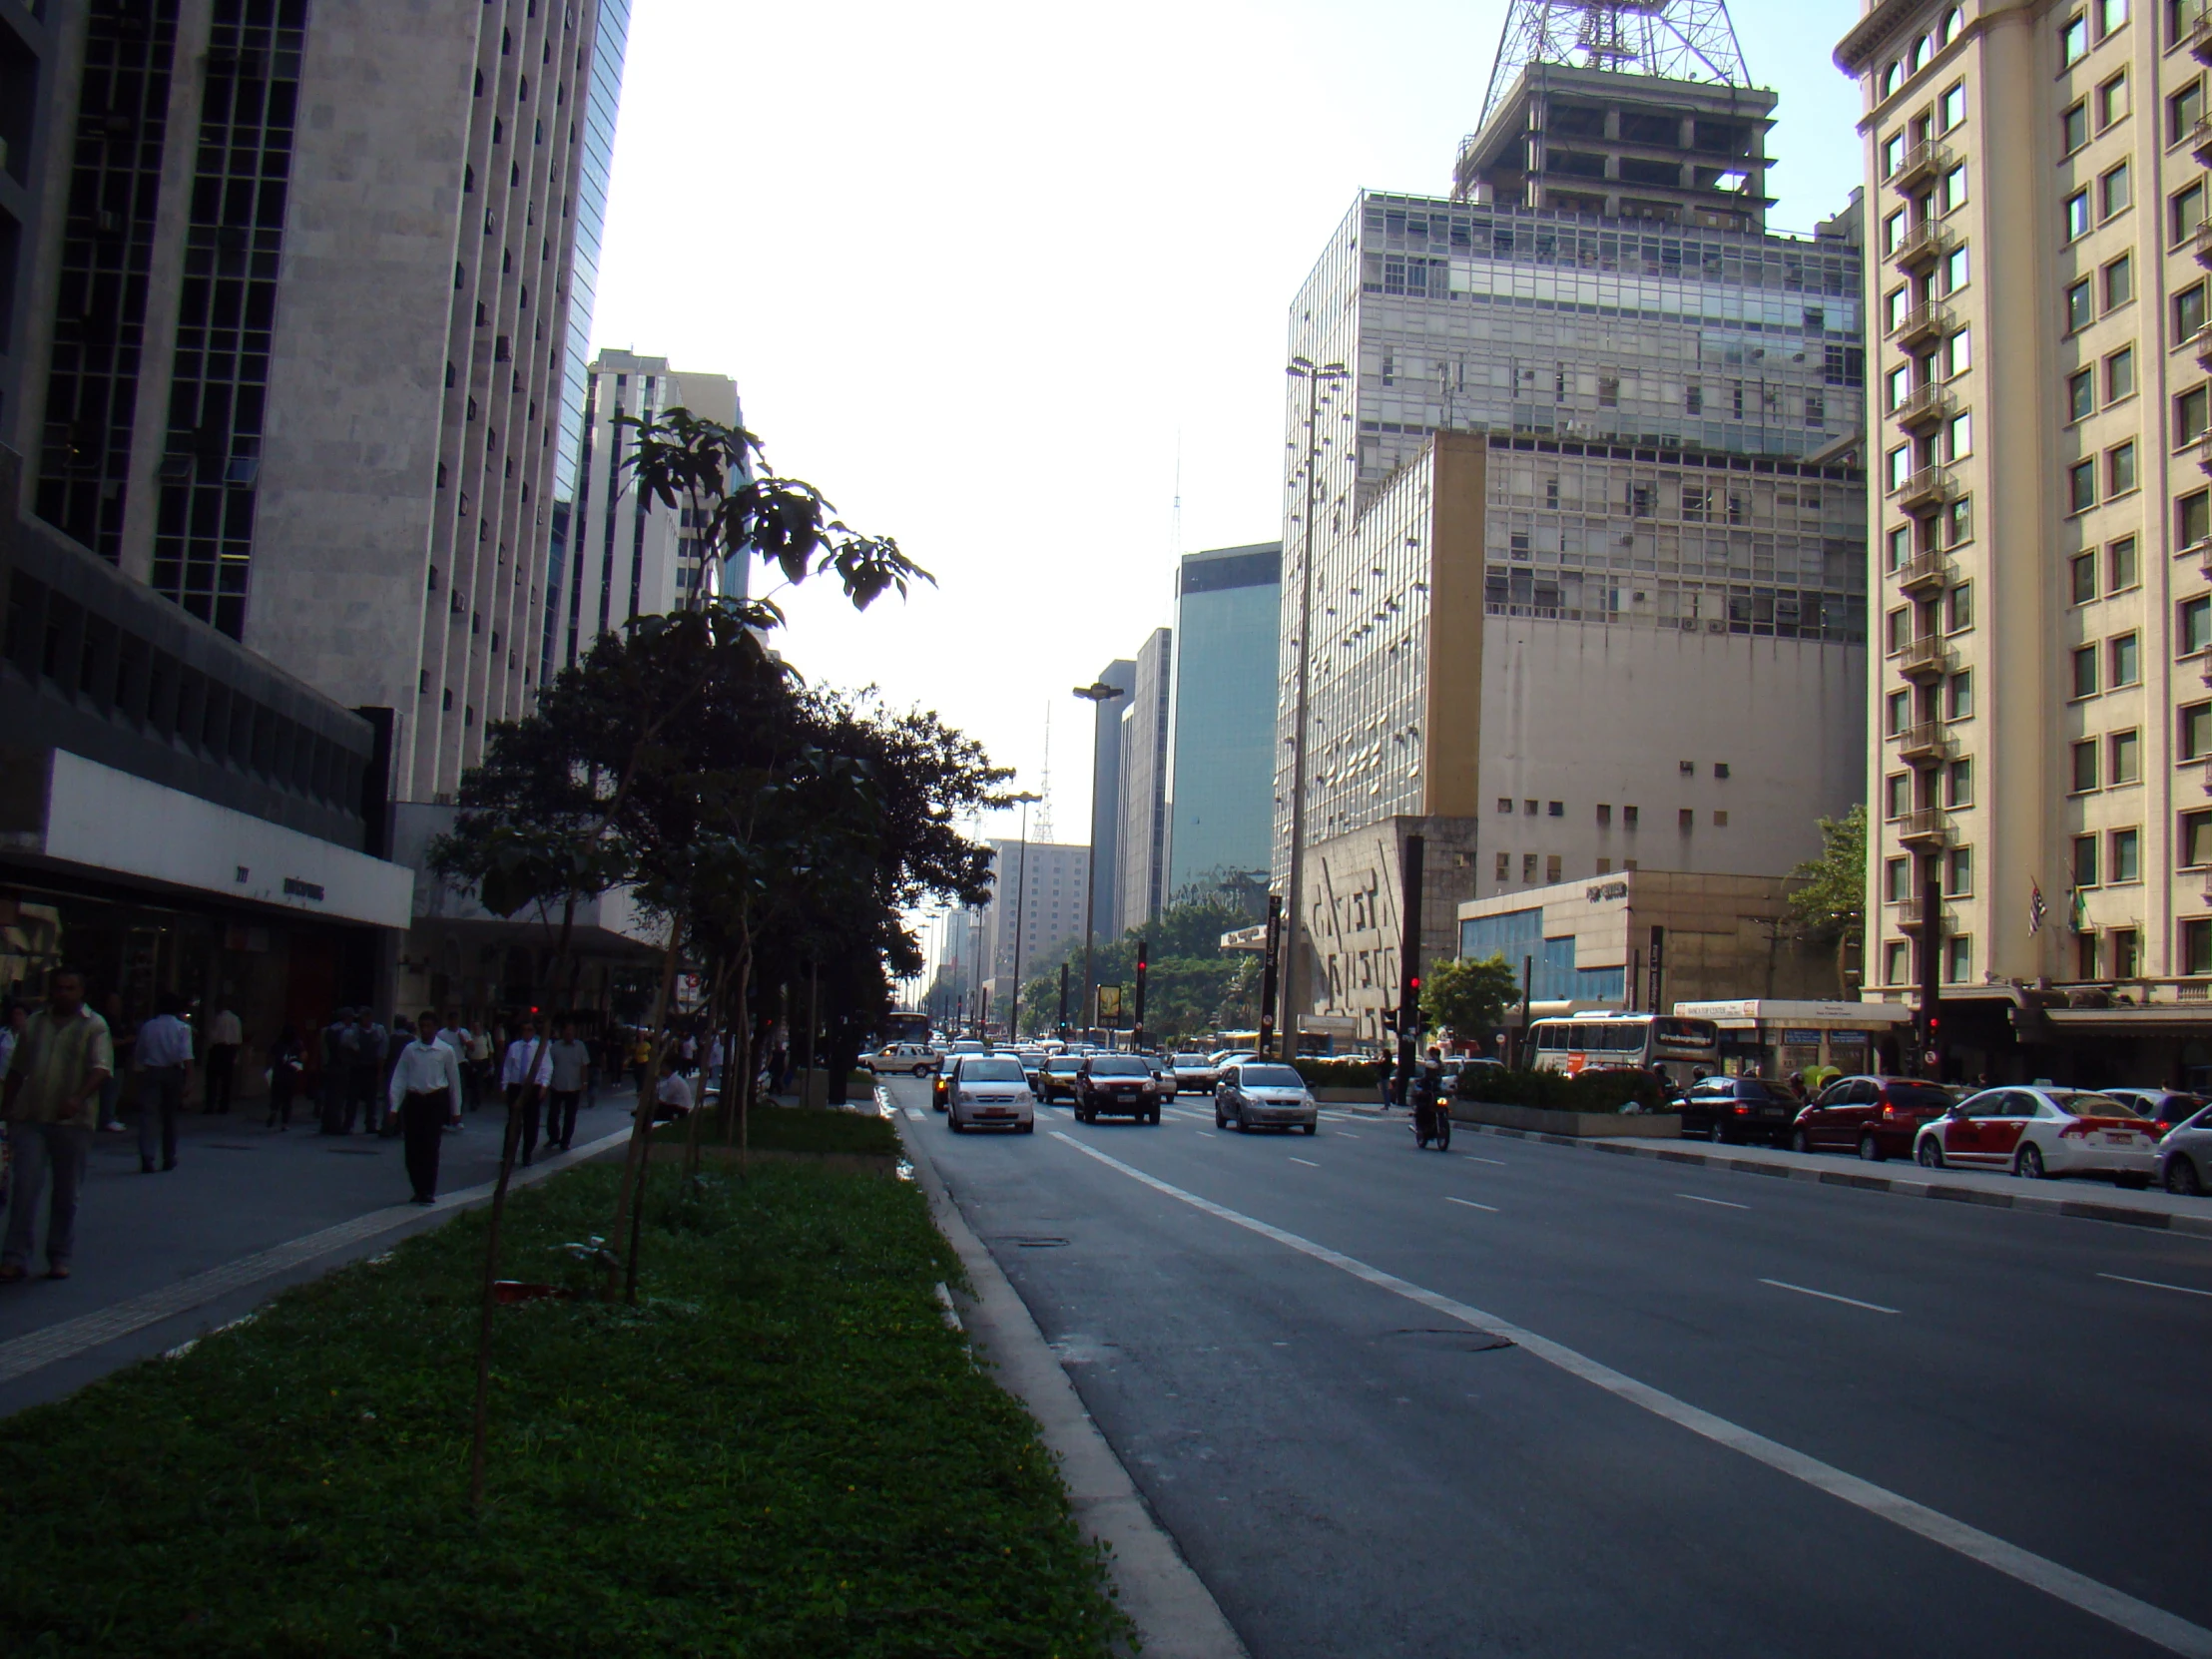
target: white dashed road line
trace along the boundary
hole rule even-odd
[[[1511,1167],[1507,1161],[1499,1160],[1466,1153],[1465,1157],[1470,1161],[1480,1162],[1498,1167]]]
[[[2108,1280],[2140,1286],[2178,1292],[2202,1298],[2212,1298],[2212,1291],[2192,1288],[2107,1273],[2099,1273],[2097,1277]]]
[[[1748,1211],[1752,1206],[1679,1192],[1672,1196],[1690,1201],[1717,1207],[1723,1207]]]
[[[1902,1311],[1852,1298],[1762,1277],[1759,1282],[1774,1287],[1817,1298],[1887,1315],[1899,1315]]]
[[[1086,1155],[1169,1197],[1479,1331],[1505,1338],[1529,1355],[1653,1414],[2101,1619],[2187,1659],[2212,1659],[2212,1631],[2156,1606],[1673,1396],[1567,1347],[1319,1244],[1191,1193],[1056,1131],[1056,1136]]]
[[[1296,1163],[1304,1165],[1310,1168],[1320,1168],[1319,1164],[1313,1161],[1294,1156],[1290,1156],[1290,1161]]]
[[[1492,1213],[1501,1213],[1497,1207],[1447,1195],[1445,1195],[1445,1201],[1464,1206],[1474,1208]]]

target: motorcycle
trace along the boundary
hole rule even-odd
[[[1450,1143],[1451,1121],[1447,1102],[1440,1096],[1423,1092],[1416,1094],[1411,1129],[1417,1148],[1425,1149],[1432,1143],[1438,1152],[1447,1151]]]

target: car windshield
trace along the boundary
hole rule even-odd
[[[1953,1102],[1950,1092],[1939,1085],[1907,1081],[1888,1083],[1885,1091],[1889,1102],[1892,1106],[1944,1110]]]
[[[1277,1088],[1302,1088],[1305,1080],[1296,1069],[1286,1065],[1245,1065],[1240,1072],[1240,1083],[1246,1087]]]
[[[1023,1080],[1023,1072],[1017,1061],[992,1058],[967,1061],[959,1069],[960,1082],[1019,1082]]]
[[[1045,1070],[1050,1073],[1063,1074],[1073,1074],[1080,1070],[1082,1061],[1077,1057],[1060,1057],[1056,1056],[1048,1060],[1045,1065]]]
[[[1092,1076],[1150,1076],[1150,1068],[1141,1058],[1129,1057],[1112,1058],[1096,1057],[1089,1062]]]
[[[2078,1117],[2134,1118],[2140,1116],[2137,1107],[2106,1095],[2083,1092],[2079,1093],[2059,1093],[2052,1097],[2062,1109]]]
[[[1203,1069],[1208,1063],[1205,1056],[1193,1053],[1174,1055],[1172,1063],[1178,1068]]]

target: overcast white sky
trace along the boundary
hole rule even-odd
[[[1277,537],[1287,306],[1360,187],[1444,194],[1457,141],[1474,126],[1505,11],[1502,0],[1128,0],[1113,10],[958,0],[927,7],[862,0],[756,8],[717,0],[635,0],[593,340],[732,375],[776,468],[820,485],[855,528],[893,535],[939,585],[854,616],[827,582],[791,595],[786,652],[816,682],[880,685],[893,704],[934,708],[1036,788],[1051,705],[1053,828],[1067,841],[1087,834],[1089,710],[1067,694],[1164,622],[1176,553]],[[1803,232],[1844,204],[1859,176],[1858,97],[1829,54],[1860,13],[1856,0],[1740,0],[1735,21],[1752,77],[1779,90],[1773,225]]]

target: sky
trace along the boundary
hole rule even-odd
[[[1051,721],[1050,812],[1059,840],[1087,839],[1090,709],[1069,694],[1166,622],[1177,554],[1279,537],[1288,305],[1361,188],[1445,195],[1457,142],[1475,126],[1505,13],[1504,0],[1128,0],[1113,10],[957,0],[926,7],[860,0],[757,8],[716,0],[635,0],[592,339],[732,376],[776,470],[818,484],[856,530],[892,536],[936,583],[855,614],[827,579],[775,594],[792,619],[780,647],[814,683],[879,687],[890,706],[932,709],[1037,790]],[[1778,92],[1770,225],[1803,234],[1844,205],[1860,178],[1859,97],[1829,55],[1860,14],[1856,0],[1740,0],[1734,20],[1751,79]],[[981,832],[1013,836],[1011,813]],[[756,566],[756,594],[778,578]]]

